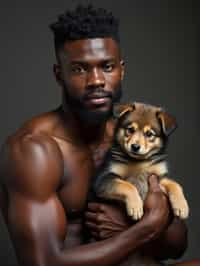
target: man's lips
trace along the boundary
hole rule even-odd
[[[100,105],[105,104],[111,100],[112,95],[108,93],[104,93],[106,92],[102,93],[94,93],[87,95],[85,99],[88,103],[96,105]]]
[[[103,96],[105,97],[89,97],[85,100],[91,104],[100,105],[104,104],[110,101],[111,98],[107,96]]]

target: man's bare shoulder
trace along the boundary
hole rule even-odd
[[[34,135],[44,134],[48,135],[52,135],[53,133],[56,129],[62,123],[61,116],[58,108],[55,110],[43,113],[33,117],[25,122],[14,134],[15,136],[24,134],[24,132],[27,133]]]
[[[23,189],[29,193],[39,192],[41,187],[46,187],[46,192],[56,189],[59,185],[60,179],[63,169],[63,158],[59,146],[49,133],[51,128],[55,122],[56,118],[53,113],[48,113],[36,117],[27,122],[11,136],[8,137],[1,150],[1,170],[3,178],[3,182],[10,188],[19,190]],[[44,125],[46,121],[48,125]]]

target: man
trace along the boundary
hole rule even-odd
[[[103,9],[95,9],[91,6],[85,7],[79,6],[75,11],[67,12],[59,17],[58,21],[51,25],[54,34],[57,63],[54,67],[54,73],[57,80],[62,89],[62,104],[58,109],[38,116],[25,123],[15,134],[8,138],[2,149],[2,162],[1,208],[14,245],[20,266],[94,266],[119,265],[137,250],[141,252],[136,264],[127,265],[145,265],[145,258],[151,258],[153,265],[161,265],[158,261],[167,258],[178,258],[184,251],[187,244],[187,231],[183,222],[173,217],[170,212],[167,200],[160,190],[155,175],[149,178],[150,191],[145,204],[145,214],[141,220],[134,226],[119,207],[101,203],[87,203],[88,193],[92,182],[92,178],[101,165],[105,154],[111,144],[115,125],[112,115],[113,104],[121,98],[121,83],[124,73],[124,63],[121,57],[119,45],[118,22],[110,13]],[[86,234],[90,229],[91,235],[98,241],[89,241]],[[179,265],[199,265],[196,261]]]

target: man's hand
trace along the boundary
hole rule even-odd
[[[115,205],[98,203],[88,203],[88,209],[85,215],[86,219],[86,224],[90,230],[93,237],[97,239],[105,239],[113,236],[127,229],[135,222],[128,217],[127,216],[126,211],[120,207]],[[156,175],[149,176],[149,192],[144,204],[144,209],[145,213],[142,219],[143,221],[145,218],[148,227],[152,227],[152,234],[156,234],[154,235],[157,236],[162,232],[169,222],[169,207],[167,198],[161,190]]]
[[[132,222],[130,218],[126,215],[126,213],[120,206],[111,204],[109,203],[103,204],[105,203],[89,203],[87,212],[85,213],[86,223],[85,221],[86,226],[90,229],[92,236],[97,239],[105,239],[113,236],[129,228]]]
[[[149,176],[149,192],[146,199],[144,203],[144,214],[143,219],[145,219],[145,217],[148,217],[149,221],[150,222],[155,220],[160,228],[160,231],[169,224],[170,220],[170,210],[169,203],[168,199],[161,189],[158,181],[158,177],[156,175],[153,175]]]

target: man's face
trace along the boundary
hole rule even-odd
[[[94,39],[87,39],[68,42],[65,43],[63,48],[59,53],[59,63],[56,74],[58,80],[58,75],[63,88],[63,94],[68,105],[69,105],[82,117],[89,119],[106,119],[111,113],[114,102],[120,101],[121,93],[121,81],[123,77],[124,66],[120,56],[120,51],[117,42],[110,38],[98,38]]]

